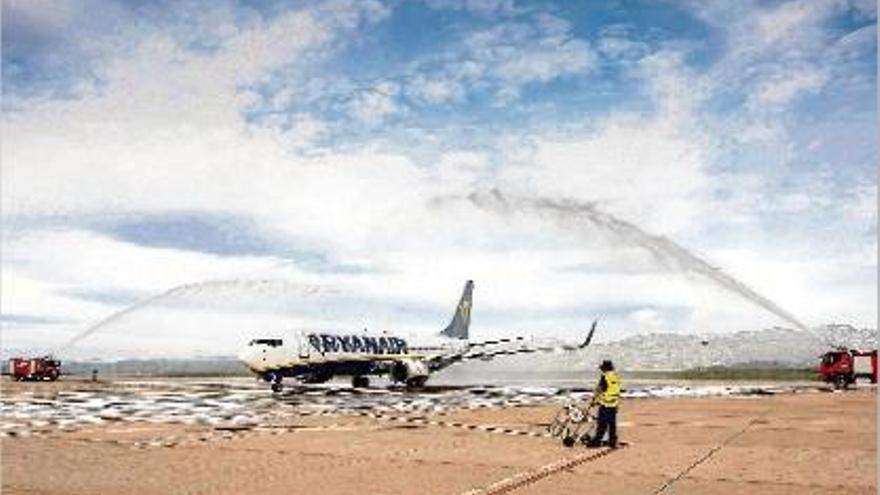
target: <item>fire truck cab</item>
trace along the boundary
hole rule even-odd
[[[854,383],[860,378],[866,378],[876,385],[878,377],[878,351],[838,350],[825,353],[818,368],[818,373],[821,380],[834,384],[835,388],[845,388]]]

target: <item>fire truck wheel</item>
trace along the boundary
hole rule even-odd
[[[837,375],[834,380],[834,385],[835,389],[843,389],[847,388],[848,384],[847,376],[843,375]]]

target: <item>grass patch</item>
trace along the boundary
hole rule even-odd
[[[731,381],[735,380],[778,381],[817,381],[816,371],[812,369],[770,368],[746,368],[713,366],[711,367],[700,367],[677,371],[635,372],[636,377],[645,378],[659,378],[689,380],[720,380]]]

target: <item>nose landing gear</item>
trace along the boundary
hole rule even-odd
[[[276,393],[280,393],[283,389],[282,380],[283,377],[279,374],[273,373],[268,373],[262,378],[267,382],[271,382],[271,390]]]

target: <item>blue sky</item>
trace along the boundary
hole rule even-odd
[[[648,331],[707,332],[750,330],[786,322],[623,238],[576,218],[560,218],[532,208],[501,212],[464,198],[496,189],[511,199],[581,202],[684,246],[811,324],[839,321],[872,326],[876,318],[876,5],[868,1],[685,1],[527,2],[492,0],[273,2],[3,1],[2,306],[5,347],[37,347],[60,341],[136,301],[184,284],[223,280],[276,280],[335,289],[319,310],[284,292],[254,298],[248,284],[189,300],[155,305],[118,323],[92,352],[177,348],[224,354],[249,333],[315,326],[378,326],[423,332],[440,329],[464,279],[476,279],[475,334],[524,333],[566,338],[587,327],[590,314],[605,314],[609,339]],[[205,327],[217,328],[216,337],[204,342]]]

